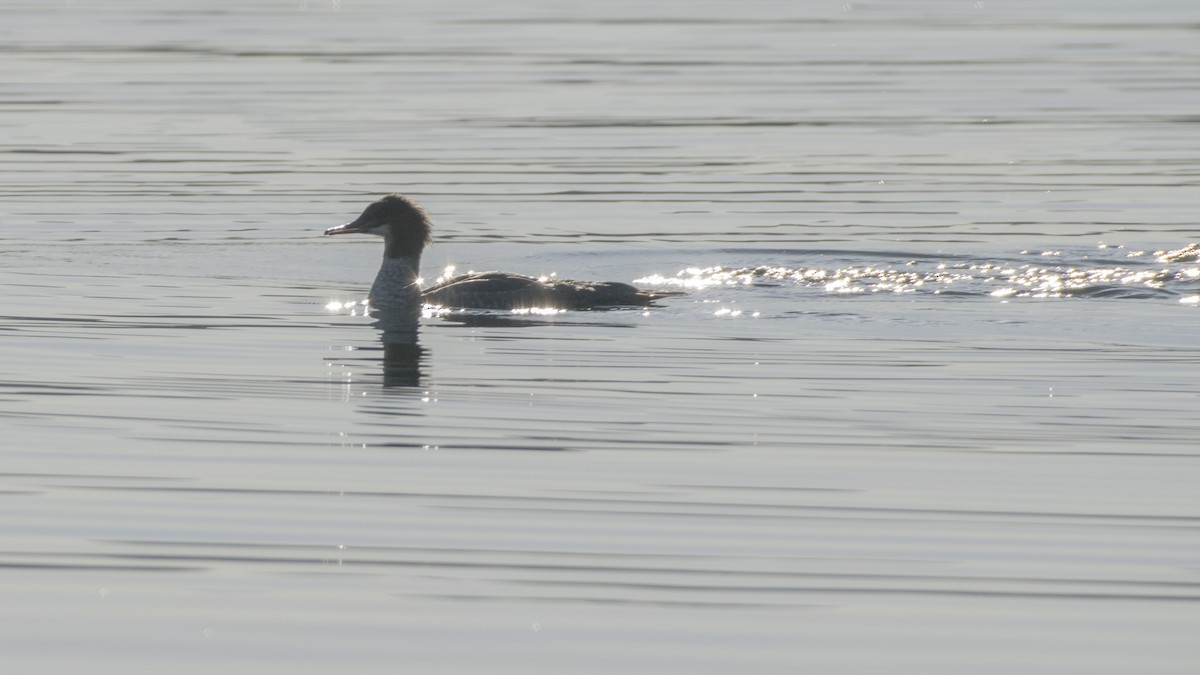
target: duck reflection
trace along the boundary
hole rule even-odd
[[[384,388],[419,386],[423,374],[421,370],[428,352],[419,345],[419,311],[411,308],[402,309],[376,309],[371,313],[375,320],[372,325],[378,332],[383,351],[382,366]]]
[[[419,387],[423,376],[422,367],[428,351],[416,343],[404,344],[406,343],[390,344],[384,341],[382,366],[383,372],[383,387],[387,388],[404,387]]]
[[[581,320],[578,315],[565,322],[560,312],[545,316],[502,314],[488,311],[450,310],[425,306],[420,312],[407,308],[373,308],[361,310],[372,318],[371,326],[377,331],[379,344],[348,349],[353,355],[331,358],[343,367],[352,369],[355,374],[350,388],[357,391],[382,385],[385,389],[417,388],[422,386],[429,366],[431,352],[420,344],[419,336],[422,317],[435,320],[440,324],[453,324],[475,328],[531,328],[562,324],[579,327],[634,328],[629,322],[602,320],[605,312],[595,311],[586,313],[589,320]],[[382,373],[382,383],[377,377]]]

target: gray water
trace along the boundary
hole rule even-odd
[[[1193,2],[905,2],[373,3],[345,2],[7,2],[0,11],[0,625],[5,672],[587,672],[1192,673],[1200,666],[1200,222],[1200,10]],[[318,236],[393,190],[419,199],[436,219],[423,274],[431,282],[447,267],[626,281],[688,293],[648,308],[558,313],[429,313],[415,345],[391,344],[360,310],[381,254],[378,239]]]

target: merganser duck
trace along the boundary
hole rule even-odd
[[[457,276],[424,290],[420,286],[419,269],[422,250],[432,242],[430,218],[416,202],[400,194],[390,194],[370,204],[355,221],[324,230],[325,236],[350,233],[367,233],[384,237],[384,259],[368,296],[371,307],[387,310],[418,310],[424,304],[455,308],[508,310],[534,308],[579,309],[620,306],[646,306],[658,298],[682,294],[674,291],[645,291],[626,283],[559,280],[544,281],[526,276],[501,272],[476,273]]]

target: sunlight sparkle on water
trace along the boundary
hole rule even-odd
[[[1185,262],[1200,262],[1200,243],[1193,243],[1181,249],[1166,251],[1156,251],[1155,254],[1157,260],[1164,263]]]
[[[339,301],[335,300],[325,304],[325,310],[333,312],[338,312],[351,309],[353,314],[359,306],[367,306],[368,302],[367,300],[355,301]]]
[[[421,317],[427,319],[440,317],[453,313],[452,309],[439,305],[424,304],[422,308]]]
[[[568,310],[549,307],[532,307],[530,308],[519,308],[511,310],[511,313],[515,315],[551,315],[562,314]]]
[[[950,291],[962,295],[1039,298],[1073,297],[1095,293],[1116,294],[1169,290],[1172,282],[1189,282],[1200,278],[1200,268],[1140,268],[1129,265],[1079,267],[1032,264],[1016,266],[988,262],[922,263],[910,260],[892,267],[882,265],[856,266],[828,269],[763,265],[743,268],[707,267],[689,267],[670,277],[656,274],[638,279],[634,283],[700,290],[712,287],[762,286],[779,287],[789,283],[803,287],[819,288],[829,294],[891,293],[902,294],[925,292],[940,294]],[[1184,249],[1155,253],[1158,262],[1190,261],[1200,255],[1200,246],[1192,245]],[[1046,251],[1038,256],[1053,258],[1061,256],[1060,251]]]

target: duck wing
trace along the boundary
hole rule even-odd
[[[421,297],[425,303],[447,307],[486,309],[519,309],[536,308],[581,309],[622,306],[646,306],[658,298],[684,294],[676,291],[644,291],[627,283],[562,280],[542,281],[531,277],[501,272],[486,272],[456,276],[424,291]]]
[[[531,277],[499,272],[483,272],[456,276],[426,290],[421,294],[424,303],[446,307],[484,309],[509,309],[539,307],[550,307],[551,294],[548,285]]]
[[[555,298],[559,300],[559,307],[577,309],[630,306],[648,306],[657,298],[683,294],[679,292],[657,292],[645,291],[627,283],[562,280],[550,283]]]

